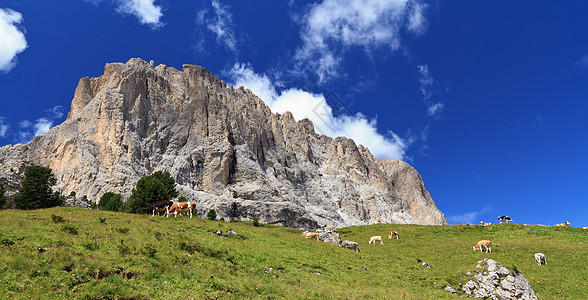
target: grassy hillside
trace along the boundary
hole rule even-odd
[[[586,280],[588,272],[588,231],[575,228],[530,226],[503,224],[486,227],[462,225],[452,226],[376,225],[339,229],[342,238],[360,243],[361,254],[332,245],[304,239],[296,229],[269,226],[253,227],[251,223],[212,221],[188,217],[166,218],[68,208],[53,208],[33,211],[0,210],[0,297],[28,299],[35,298],[179,298],[184,299],[223,298],[312,298],[386,299],[409,298],[464,298],[463,293],[454,296],[441,288],[449,283],[458,288],[457,284],[466,280],[464,273],[473,269],[479,260],[489,256],[510,269],[513,265],[527,277],[540,299],[588,299]],[[385,235],[390,229],[401,233],[401,240],[384,240],[384,245],[367,245],[371,235]],[[490,239],[496,244],[491,254],[472,252],[472,245],[480,239]],[[549,264],[537,267],[533,257],[534,252],[544,252]],[[227,237],[214,234],[219,229],[225,232],[231,227],[240,235]],[[432,269],[422,268],[417,259],[427,262]]]

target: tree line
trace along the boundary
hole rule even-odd
[[[144,177],[138,181],[127,202],[123,202],[122,195],[109,192],[103,194],[98,203],[93,205],[93,208],[97,208],[102,210],[117,211],[142,214],[150,211],[152,203],[162,200],[170,200],[180,196],[175,187],[176,183],[168,171],[157,171],[152,174]],[[52,189],[57,181],[51,169],[47,167],[37,166],[29,166],[25,172],[25,176],[22,182],[18,193],[13,202],[15,208],[27,210],[53,207],[61,205],[66,198],[58,192],[53,192]],[[0,182],[0,209],[6,205],[6,200],[4,187]],[[186,197],[180,197],[179,201],[186,201]],[[74,192],[69,195],[75,196]]]

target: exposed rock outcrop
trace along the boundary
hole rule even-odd
[[[129,196],[138,179],[158,170],[168,170],[175,179],[180,193],[197,204],[198,211],[202,214],[213,208],[223,217],[251,220],[255,217],[265,223],[294,227],[314,228],[372,224],[377,221],[388,223],[446,224],[445,217],[436,206],[417,171],[405,162],[375,158],[368,149],[345,137],[332,138],[314,133],[313,124],[307,120],[296,122],[291,113],[273,114],[263,101],[247,89],[230,87],[200,66],[184,65],[182,71],[162,65],[155,66],[140,59],[132,59],[125,63],[110,63],[105,66],[104,75],[97,78],[81,78],[76,89],[67,120],[26,145],[9,145],[0,148],[0,180],[8,183],[10,193],[14,193],[16,179],[23,174],[25,165],[36,164],[51,167],[58,181],[57,189],[68,195],[72,191],[96,201],[107,191]]]
[[[478,262],[477,269],[473,276],[475,280],[468,281],[462,288],[465,293],[471,297],[475,298],[492,299],[523,299],[525,300],[538,299],[528,280],[519,272],[509,270],[497,262],[491,259],[486,258]]]

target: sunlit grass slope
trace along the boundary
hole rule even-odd
[[[303,299],[333,299],[464,298],[463,293],[451,294],[442,289],[447,283],[459,290],[459,283],[468,279],[464,272],[473,270],[478,260],[489,257],[509,268],[514,266],[528,278],[540,299],[588,299],[586,280],[588,273],[588,231],[575,228],[527,226],[512,224],[493,225],[488,227],[461,225],[445,226],[389,225],[384,224],[338,229],[343,239],[359,242],[361,253],[306,239],[296,229],[268,226],[254,227],[251,223],[212,221],[188,217],[168,218],[68,208],[53,208],[33,211],[0,210],[0,297],[27,299],[41,298],[134,299],[204,299],[208,298],[231,299],[274,298]],[[495,244],[490,254],[471,251],[474,243],[482,239],[491,239]],[[548,265],[537,266],[532,256],[536,251],[547,255]],[[384,245],[368,245],[369,236],[384,235]],[[388,230],[397,230],[401,235],[399,240],[387,240]],[[220,236],[214,233],[221,229],[225,235],[228,229],[234,229],[238,235]],[[417,260],[426,261],[432,268],[424,268]]]

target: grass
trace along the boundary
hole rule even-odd
[[[29,299],[45,298],[120,299],[171,298],[192,299],[271,299],[277,298],[312,299],[444,299],[465,298],[458,285],[468,280],[465,273],[474,269],[478,261],[488,256],[509,268],[515,266],[530,282],[540,299],[588,299],[585,279],[588,272],[588,231],[570,227],[546,227],[505,224],[482,227],[475,225],[429,226],[381,224],[338,229],[343,239],[359,242],[361,251],[357,253],[337,246],[304,239],[299,230],[265,225],[254,227],[252,223],[213,221],[196,218],[168,218],[71,208],[53,208],[33,211],[0,210],[0,293],[4,298]],[[384,240],[384,245],[368,245],[369,236],[386,235],[389,230],[399,231],[401,239]],[[482,239],[490,239],[495,243],[490,254],[471,251],[474,243]],[[538,267],[532,255],[539,251],[546,255],[548,264]],[[451,294],[442,289],[448,283],[458,290],[458,294]],[[225,232],[234,229],[239,235],[216,235],[217,229]],[[427,262],[432,268],[424,268],[419,261]],[[56,223],[53,216],[60,216],[64,219]]]

